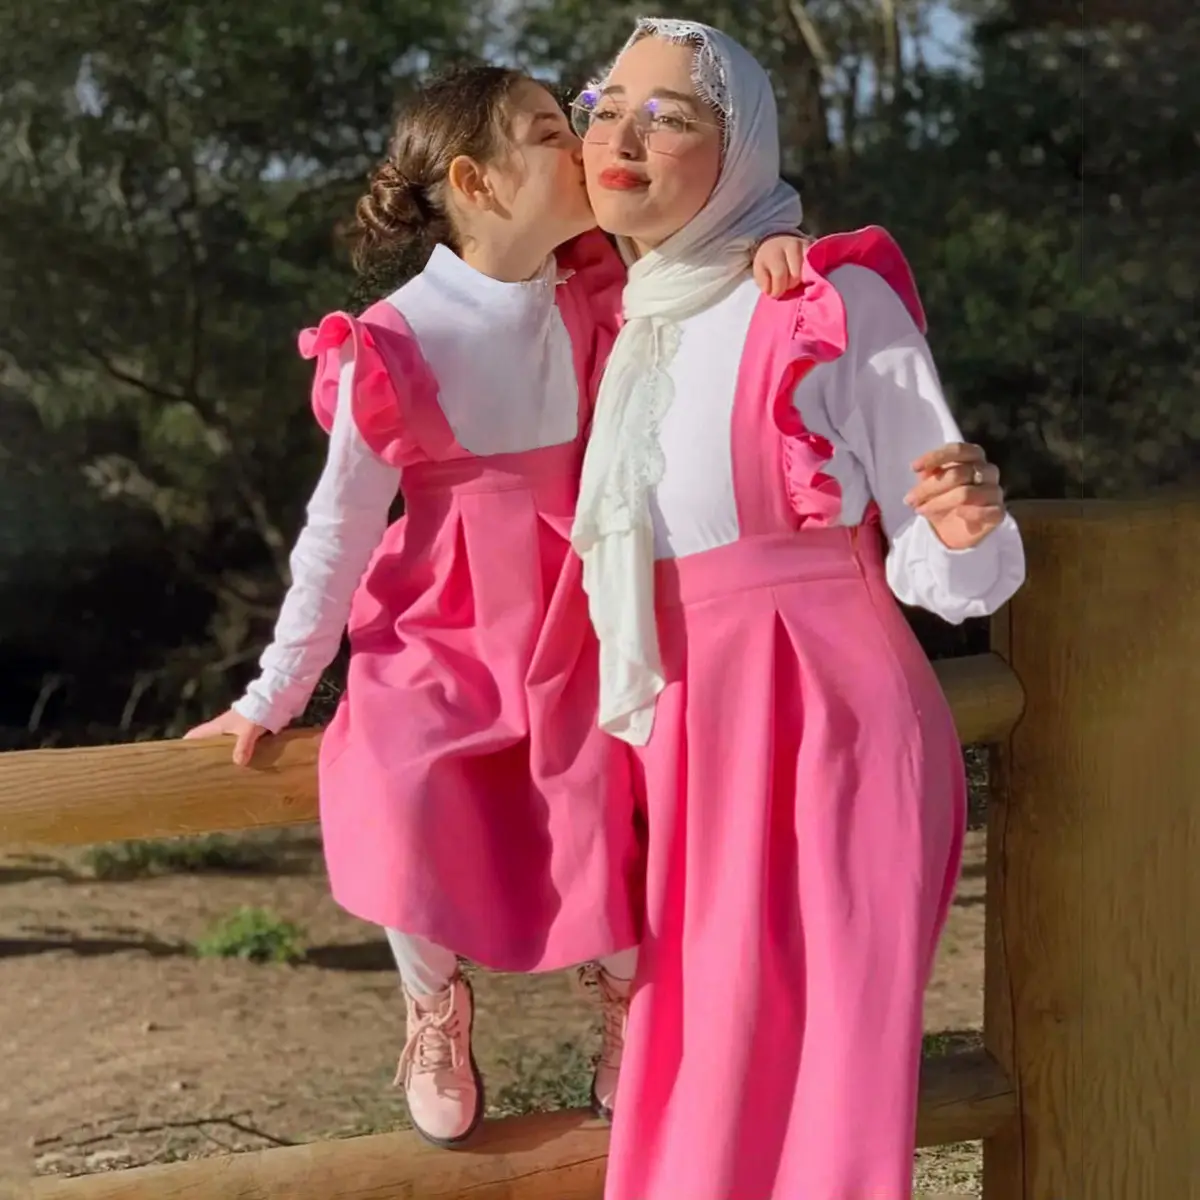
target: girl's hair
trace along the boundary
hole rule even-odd
[[[483,163],[493,158],[503,146],[509,130],[508,105],[514,89],[528,78],[517,70],[484,65],[458,67],[439,76],[425,86],[399,116],[386,159],[373,171],[368,192],[357,201],[353,256],[355,267],[362,276],[419,252],[426,256],[438,242],[462,250],[446,202],[446,179],[454,158],[464,155]]]

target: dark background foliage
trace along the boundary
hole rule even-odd
[[[225,0],[0,0],[0,749],[169,735],[227,705],[253,669],[287,582],[287,554],[324,449],[308,410],[308,370],[295,354],[295,334],[330,308],[364,301],[393,280],[354,281],[337,234],[386,138],[392,108],[426,72],[452,60],[484,55],[520,63],[565,89],[583,80],[616,50],[640,5],[552,0],[263,0],[252,6]],[[788,172],[801,185],[814,232],[880,222],[898,235],[917,271],[944,380],[967,434],[986,442],[1015,496],[1123,496],[1191,482],[1200,442],[1196,225],[1189,212],[1200,192],[1196,130],[1200,128],[1200,26],[1193,17],[1149,29],[1108,3],[1103,26],[1081,27],[1072,4],[973,0],[678,0],[671,15],[700,16],[740,37],[771,68],[780,93]],[[933,652],[977,646],[982,633],[919,624]]]

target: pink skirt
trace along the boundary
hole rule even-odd
[[[670,683],[658,702],[653,738],[641,754],[649,835],[645,938],[631,1013],[607,1179],[606,1200],[905,1200],[910,1196],[924,989],[958,874],[965,819],[965,777],[954,723],[934,674],[886,585],[877,530],[836,527],[753,538],[658,566],[659,630]]]
[[[568,549],[578,450],[567,446],[529,454],[425,464],[404,471],[407,516],[389,530],[358,591],[350,624],[351,657],[345,697],[322,742],[320,761],[320,807],[326,860],[335,901],[361,919],[421,936],[494,970],[553,970],[635,945],[640,933],[640,851],[634,831],[630,754],[597,728],[598,650],[588,617],[579,561]]]

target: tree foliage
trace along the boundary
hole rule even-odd
[[[295,356],[295,334],[329,309],[360,301],[336,235],[386,138],[392,107],[426,71],[454,59],[487,54],[518,62],[569,89],[587,80],[623,42],[639,5],[558,0],[262,0],[252,7],[227,0],[0,0],[0,670],[0,725],[8,744],[124,738],[171,731],[229,701],[267,637],[287,574],[287,553],[323,451],[307,408],[308,367]],[[972,32],[956,64],[934,54],[945,11],[930,0],[678,0],[671,13],[727,27],[768,65],[779,90],[787,172],[800,182],[815,232],[879,222],[897,233],[917,269],[945,382],[968,431],[988,441],[1016,495],[1125,494],[1188,478],[1197,452],[1197,236],[1189,219],[1197,188],[1200,31],[1194,21],[1162,36],[1135,29],[1023,33],[999,0],[952,0]]]
[[[304,402],[307,371],[294,355],[297,330],[345,300],[349,282],[333,233],[382,147],[395,99],[433,64],[482,50],[486,28],[472,3],[344,3],[312,0],[246,5],[227,0],[116,0],[88,5],[2,0],[0,15],[0,328],[4,328],[0,451],[13,465],[0,486],[0,505],[11,514],[0,556],[10,583],[0,607],[21,610],[5,624],[6,653],[53,677],[61,660],[106,668],[67,672],[59,710],[116,712],[125,733],[136,727],[139,703],[171,712],[191,693],[196,711],[224,699],[228,671],[252,657],[286,580],[289,542],[321,451]],[[86,596],[97,615],[66,620],[56,600]],[[37,581],[39,602],[13,601],[17,585]],[[29,691],[16,691],[8,702],[28,707]]]

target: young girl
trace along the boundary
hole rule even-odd
[[[329,457],[292,558],[293,579],[259,677],[233,709],[188,736],[234,735],[234,760],[245,764],[262,732],[281,730],[303,710],[349,619],[351,657],[346,694],[320,746],[320,814],[333,897],[351,913],[387,928],[407,1002],[408,1038],[398,1071],[416,1128],[438,1144],[461,1144],[481,1119],[484,1095],[471,1051],[473,997],[456,964],[460,955],[497,970],[542,972],[598,958],[606,1037],[594,1086],[599,1108],[612,1105],[639,924],[640,877],[626,749],[596,729],[597,652],[568,538],[595,381],[614,334],[623,267],[609,243],[593,227],[576,135],[547,90],[514,71],[479,66],[433,82],[399,122],[390,154],[359,206],[359,266],[416,244],[431,252],[423,272],[359,319],[335,312],[301,337],[302,353],[317,360],[313,408],[330,437]],[[780,241],[763,247],[763,263],[785,276],[789,249]],[[388,528],[388,512],[400,487],[407,516]],[[791,212],[773,231],[795,230],[799,214]]]
[[[964,446],[938,385],[913,279],[896,244],[879,228],[822,239],[808,249],[802,290],[778,300],[761,296],[729,248],[767,220],[779,162],[775,104],[764,70],[733,40],[694,22],[644,20],[610,72],[575,105],[589,189],[600,227],[618,234],[631,267],[623,301],[626,317],[601,386],[573,533],[602,650],[600,723],[636,748],[648,823],[646,923],[629,1020],[607,1180],[606,1200],[906,1200],[910,1196],[924,989],[958,872],[965,808],[964,770],[951,714],[895,597],[956,621],[994,611],[1023,582],[1023,553],[994,469],[977,446]]]

